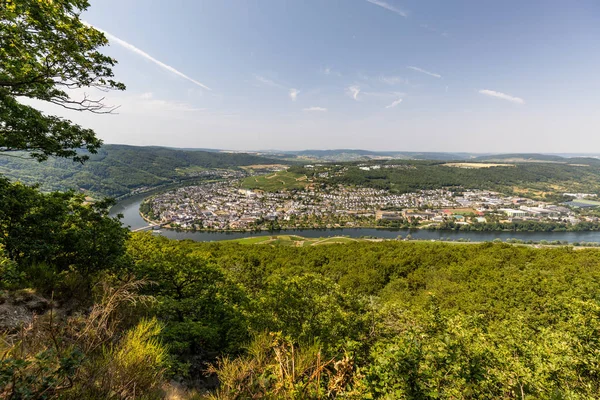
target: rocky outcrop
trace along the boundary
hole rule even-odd
[[[48,311],[50,307],[50,301],[40,296],[30,289],[24,289],[13,292],[8,292],[0,293],[0,332],[12,333],[16,331],[21,327],[31,323],[35,315],[41,315]]]

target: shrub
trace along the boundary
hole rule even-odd
[[[83,399],[136,398],[157,399],[162,397],[163,374],[166,368],[167,350],[157,339],[163,327],[154,319],[142,320],[127,330],[127,307],[148,299],[136,294],[144,281],[127,280],[116,286],[102,285],[102,296],[89,312],[60,319],[52,308],[48,313],[34,319],[16,335],[4,337],[0,344],[0,398],[25,399]]]
[[[223,358],[207,372],[217,374],[221,385],[219,390],[207,398],[215,400],[224,400],[244,398],[272,398],[295,399],[339,398],[364,398],[363,388],[359,381],[360,375],[355,368],[353,358],[348,354],[338,358],[324,358],[318,343],[298,347],[288,338],[276,333],[261,333],[247,346],[247,355],[233,359]]]

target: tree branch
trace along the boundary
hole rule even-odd
[[[58,105],[66,109],[77,111],[87,111],[96,114],[116,114],[113,112],[121,106],[108,106],[103,103],[104,97],[97,100],[91,100],[84,92],[84,98],[79,101],[70,99],[54,98],[47,101],[53,104]]]

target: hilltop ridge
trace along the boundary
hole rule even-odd
[[[103,145],[97,154],[91,154],[89,160],[83,165],[63,159],[51,159],[44,163],[39,163],[35,160],[9,157],[0,157],[0,174],[27,184],[40,184],[42,190],[48,191],[55,190],[78,189],[94,195],[118,197],[146,187],[153,187],[183,181],[197,177],[203,169],[236,169],[242,166],[257,164],[286,163],[286,161],[276,160],[245,153],[210,152],[199,150],[181,150],[162,147],[146,146],[112,145]]]

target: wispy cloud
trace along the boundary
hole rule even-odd
[[[405,93],[401,92],[378,91],[377,91],[361,91],[361,96],[366,96],[376,98],[376,99],[387,100],[391,98],[400,98],[401,96],[405,96]]]
[[[518,104],[523,104],[526,102],[521,98],[517,97],[506,94],[501,92],[490,90],[485,89],[483,90],[479,90],[479,93],[488,96],[498,98],[512,102]]]
[[[402,100],[401,98],[394,101],[390,104],[385,107],[387,109],[393,108],[402,103],[403,99]]]
[[[284,85],[277,83],[276,82],[272,80],[259,75],[255,75],[256,80],[268,86],[274,87],[282,89],[287,89]]]
[[[297,89],[293,88],[290,89],[289,90],[289,94],[290,98],[292,101],[296,101],[297,97],[299,93],[300,92]]]
[[[330,67],[326,67],[321,70],[323,74],[327,75],[331,75],[339,77],[343,76],[342,75],[340,72],[335,70]]]
[[[200,82],[190,77],[171,66],[164,63],[158,60],[142,50],[131,44],[115,36],[110,33],[88,23],[84,21],[84,24],[93,27],[104,34],[109,40],[116,43],[130,51],[152,62],[162,68],[180,77],[185,79],[206,90],[212,90],[207,86]]]
[[[354,85],[347,88],[346,89],[346,93],[355,100],[358,101],[358,97],[361,90],[359,86]]]
[[[255,75],[255,79],[261,83],[268,86],[288,91],[289,96],[292,101],[296,101],[297,97],[300,92],[298,89],[293,88],[289,88],[282,84],[272,80],[260,75]]]
[[[152,92],[147,92],[139,95],[138,97],[140,101],[134,98],[129,105],[136,104],[132,107],[138,111],[145,111],[155,113],[158,111],[163,112],[193,112],[206,111],[209,109],[203,108],[199,108],[184,102],[173,101],[156,98]]]
[[[408,17],[408,13],[405,11],[396,7],[396,6],[390,4],[384,1],[380,0],[365,0],[370,3],[381,7],[397,14],[405,18]]]
[[[304,107],[303,111],[312,112],[327,112],[328,110],[327,108],[312,106],[311,107],[305,108]]]
[[[436,73],[430,72],[421,68],[413,66],[407,66],[407,68],[424,74],[437,78],[442,78],[442,76],[441,75]]]
[[[396,76],[385,76],[383,75],[379,77],[379,81],[386,84],[390,85],[394,85],[399,84],[406,83],[408,82],[404,79],[400,77]]]

